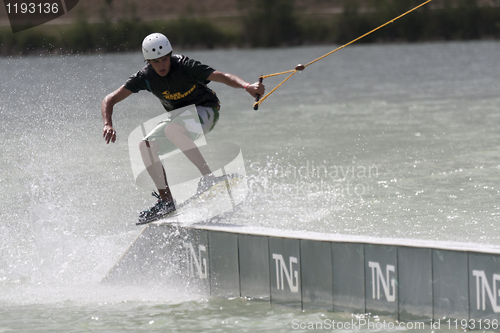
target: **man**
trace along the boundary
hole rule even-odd
[[[216,94],[206,86],[211,81],[223,83],[231,87],[244,89],[254,97],[264,95],[264,86],[258,82],[251,84],[234,75],[217,71],[210,67],[181,55],[172,55],[172,47],[167,37],[159,33],[153,33],[145,38],[142,45],[143,54],[147,64],[144,68],[129,78],[125,84],[105,97],[101,105],[101,111],[104,123],[103,136],[106,143],[115,142],[116,138],[116,132],[112,123],[113,106],[134,93],[144,90],[150,91],[159,99],[165,109],[169,114],[175,114],[174,110],[194,104],[196,109],[203,133],[206,134],[213,129],[219,117],[219,110],[220,104]],[[175,211],[175,205],[159,155],[169,152],[176,148],[181,149],[186,156],[199,170],[202,176],[198,186],[198,193],[218,182],[215,178],[196,145],[193,141],[201,134],[187,128],[186,123],[176,120],[174,115],[174,120],[161,122],[157,127],[140,142],[139,146],[143,161],[158,190],[158,194],[154,193],[158,200],[154,206],[140,213],[139,221],[146,222],[159,218]]]

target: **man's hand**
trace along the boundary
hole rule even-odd
[[[265,86],[260,82],[256,82],[254,83],[249,85],[245,87],[245,90],[251,95],[255,98],[257,95],[262,96],[264,95],[265,91]]]
[[[111,143],[110,142],[114,143],[116,140],[116,132],[113,128],[112,126],[106,125],[105,125],[103,129],[103,137],[107,144]]]
[[[103,137],[107,143],[112,142],[114,143],[116,140],[116,132],[112,125],[112,118],[113,108],[115,104],[130,96],[132,92],[123,86],[122,86],[115,91],[107,95],[103,100],[101,104],[101,112],[104,124],[103,133]]]

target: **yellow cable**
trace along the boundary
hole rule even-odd
[[[254,103],[254,110],[256,105],[257,106],[261,104],[265,99],[282,85],[289,79],[298,71],[296,70],[292,70],[290,75],[278,85],[272,90],[258,101]]]
[[[387,22],[374,29],[344,45],[310,62],[305,65],[297,65],[295,69],[278,73],[260,76],[260,79],[263,79],[284,74],[292,73],[288,77],[272,90],[262,98],[254,103],[254,109],[257,110],[259,105],[271,94],[277,89],[298,71],[300,71],[304,69],[308,66],[330,55],[351,44],[382,28],[391,23],[417,9],[427,4],[433,0],[428,0],[423,3],[406,12]]]

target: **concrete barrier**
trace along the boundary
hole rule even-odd
[[[146,226],[141,234],[104,279],[105,283],[141,282],[145,279],[160,281],[175,279],[217,297],[243,297],[262,300],[299,309],[320,309],[384,315],[403,321],[448,321],[446,325],[460,328],[460,320],[489,323],[492,329],[498,328],[500,317],[500,246],[461,243],[367,237],[280,230],[219,224],[201,224],[190,225],[158,223]]]

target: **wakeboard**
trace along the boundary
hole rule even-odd
[[[243,177],[236,174],[230,174],[223,177],[217,182],[203,191],[195,194],[176,206],[176,210],[170,213],[163,215],[157,215],[145,220],[139,220],[135,225],[143,225],[162,220],[168,219],[179,216],[192,206],[207,203],[215,198],[237,186],[243,181]]]

